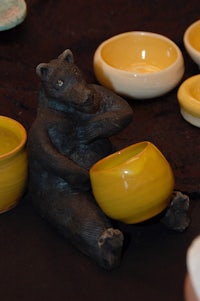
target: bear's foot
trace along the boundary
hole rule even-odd
[[[190,218],[188,217],[189,203],[189,197],[179,191],[174,191],[172,197],[170,204],[164,215],[161,219],[161,221],[167,228],[181,232],[182,232],[186,229],[187,229],[190,223]]]
[[[99,253],[99,265],[105,269],[110,270],[119,266],[121,259],[122,250],[124,238],[123,234],[120,230],[111,228],[108,228],[103,232],[98,241]]]

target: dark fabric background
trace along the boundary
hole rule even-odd
[[[154,143],[163,153],[171,164],[176,178],[176,188],[189,194],[191,199],[190,214],[192,222],[188,230],[180,234],[166,229],[155,220],[137,225],[118,225],[129,237],[120,268],[109,273],[101,269],[93,262],[75,249],[50,226],[37,215],[26,195],[15,209],[0,215],[0,297],[2,301],[41,301],[66,300],[70,301],[97,300],[177,301],[183,301],[183,286],[186,269],[185,264],[186,251],[192,240],[200,231],[200,156],[200,129],[194,127],[181,118],[177,98],[177,88],[161,98],[146,101],[128,100],[134,111],[134,118],[130,126],[111,139],[118,149],[139,141],[148,140]],[[185,61],[185,72],[183,80],[200,72],[188,56],[183,45],[183,35],[186,28],[200,16],[200,0],[151,1],[147,0],[95,0],[27,0],[28,12],[27,17],[21,25],[11,30],[0,33],[0,115],[6,115],[16,119],[23,124],[28,131],[36,115],[38,86],[39,82],[35,72],[35,66],[56,57],[68,47],[73,51],[76,63],[81,68],[88,82],[95,82],[92,63],[94,51],[102,41],[118,33],[135,30],[151,31],[163,34],[172,39],[182,50]]]

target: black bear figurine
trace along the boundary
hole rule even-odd
[[[98,207],[92,195],[89,176],[89,169],[93,164],[113,151],[109,137],[117,133],[128,125],[132,119],[133,112],[125,100],[102,86],[86,83],[81,72],[74,63],[73,54],[68,48],[58,58],[46,63],[39,64],[35,70],[41,81],[41,87],[39,93],[39,101],[36,119],[29,132],[28,143],[28,149],[30,173],[29,182],[29,192],[34,204],[42,216],[52,224],[76,247],[82,252],[96,261],[99,266],[109,270],[118,266],[120,262],[123,244],[123,235],[120,230],[114,229],[111,222]]]

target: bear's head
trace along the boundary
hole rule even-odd
[[[91,87],[86,83],[82,74],[78,67],[74,64],[74,60],[72,52],[68,48],[56,59],[52,60],[48,63],[43,63],[39,64],[36,68],[36,74],[40,77],[43,89],[45,93],[46,97],[50,101],[52,101],[60,103],[68,108],[72,107],[80,111],[89,113],[95,111],[96,105],[94,102],[94,93]]]

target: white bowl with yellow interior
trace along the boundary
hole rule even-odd
[[[182,115],[184,119],[190,123],[195,126],[200,127],[200,74],[191,77],[185,80],[181,85],[178,90],[177,96],[179,102],[181,115]]]
[[[162,35],[150,32],[135,31],[131,32],[126,32],[112,37],[100,44],[95,52],[93,62],[95,75],[97,79],[101,84],[117,93],[131,98],[146,99],[158,97],[172,90],[180,81],[184,73],[184,62],[182,54],[178,46],[170,39]]]

